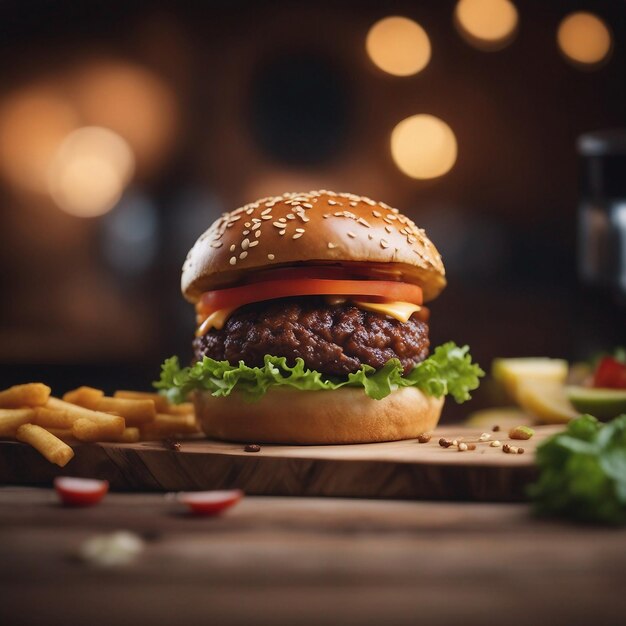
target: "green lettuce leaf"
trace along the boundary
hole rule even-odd
[[[548,439],[537,448],[537,462],[540,472],[539,480],[530,487],[530,495],[534,499],[536,512],[540,514],[563,516],[582,521],[616,524],[626,524],[626,415],[621,416],[604,425],[589,414],[570,421],[565,431]]]
[[[232,365],[225,361],[217,361],[206,357],[189,367],[181,367],[177,357],[169,358],[163,363],[160,380],[153,384],[173,402],[183,402],[193,390],[205,390],[215,396],[227,396],[234,391],[241,392],[246,400],[253,401],[258,400],[271,388],[280,386],[312,391],[330,391],[345,387],[361,387],[370,398],[380,400],[399,387],[415,386],[428,395],[438,397],[449,394],[459,403],[469,399],[471,390],[478,388],[479,378],[485,374],[479,366],[471,361],[467,346],[460,347],[450,342],[436,348],[430,357],[416,366],[407,376],[403,375],[401,363],[396,359],[391,360],[378,370],[366,365],[345,380],[326,378],[319,372],[306,368],[302,359],[297,359],[294,366],[289,366],[285,358],[265,355],[263,367],[249,367],[241,360],[238,365]]]

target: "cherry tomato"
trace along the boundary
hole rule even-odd
[[[238,503],[244,495],[241,490],[228,490],[224,491],[184,492],[177,494],[177,500],[182,503],[188,506],[192,513],[203,515],[216,515]]]
[[[63,504],[74,506],[90,506],[99,503],[104,497],[108,491],[109,487],[108,481],[104,480],[89,479],[70,477],[58,477],[54,479],[54,487]]]

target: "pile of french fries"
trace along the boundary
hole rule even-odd
[[[173,405],[164,397],[154,393],[131,391],[116,391],[113,397],[107,397],[102,390],[84,386],[68,392],[61,399],[51,396],[51,388],[41,383],[29,383],[15,386],[0,392],[0,438],[11,438],[31,445],[49,461],[63,467],[73,458],[74,452],[70,444],[81,442],[111,442],[130,443],[159,440],[196,434],[200,432],[191,403]]]

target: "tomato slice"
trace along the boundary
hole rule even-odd
[[[604,357],[599,363],[594,376],[593,387],[605,388],[626,389],[626,365],[612,357]]]
[[[216,515],[238,503],[243,496],[243,491],[237,490],[214,491],[194,492],[180,492],[177,496],[178,501],[188,506],[191,512],[202,515]]]
[[[99,503],[104,497],[108,491],[109,487],[108,481],[104,480],[88,479],[72,477],[58,477],[54,479],[54,487],[63,504],[74,506],[89,506]]]
[[[237,308],[246,304],[274,299],[297,296],[326,295],[357,296],[377,297],[387,301],[402,301],[421,305],[423,301],[422,290],[419,286],[407,283],[390,281],[360,280],[334,280],[314,278],[301,278],[297,279],[271,280],[226,289],[210,291],[203,294],[197,306],[198,313],[209,314],[214,311],[225,308]]]

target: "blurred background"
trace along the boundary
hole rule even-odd
[[[158,374],[160,360],[175,353],[190,359],[194,312],[179,294],[180,267],[193,242],[221,212],[268,194],[324,188],[367,195],[398,207],[426,229],[444,257],[450,286],[432,306],[432,341],[469,343],[476,358],[486,367],[494,356],[541,355],[578,359],[626,341],[626,138],[620,129],[626,127],[626,3],[622,0],[510,0],[310,2],[117,1],[7,0],[0,7],[0,369],[3,385],[34,379],[48,381],[59,393],[78,384],[146,388]],[[603,131],[580,141],[580,134]]]

